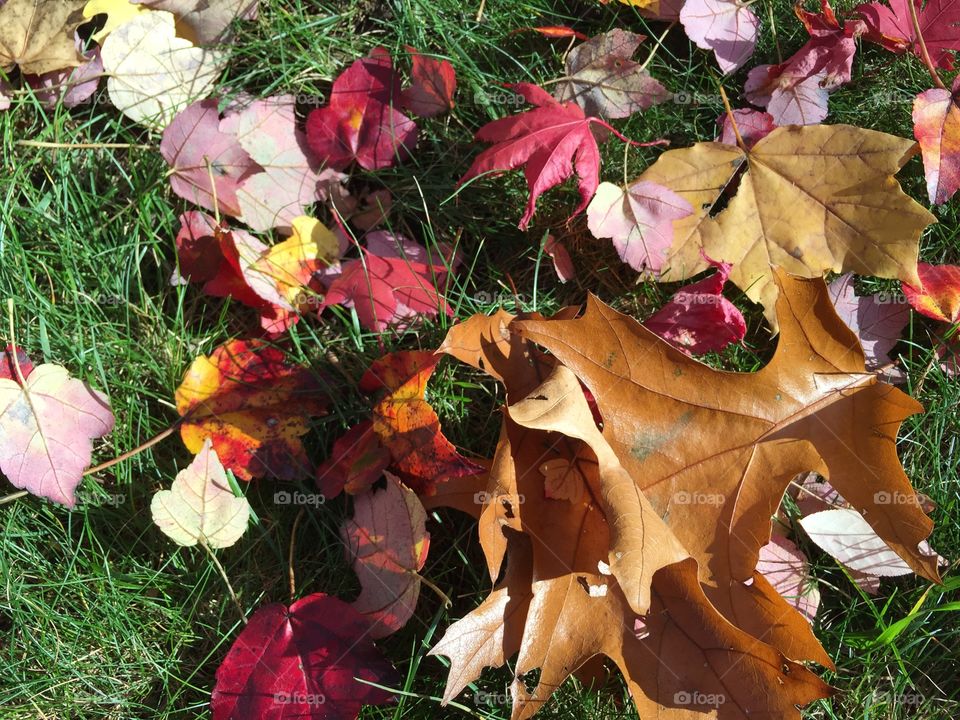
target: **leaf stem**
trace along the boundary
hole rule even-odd
[[[739,147],[745,152],[747,152],[747,147],[741,135],[734,116],[732,108],[730,104],[724,88],[722,84],[718,82],[718,87],[725,110],[730,121]]]
[[[212,550],[202,537],[198,543],[207,553],[219,572],[225,583],[231,598],[237,609],[244,625],[248,623],[244,610],[237,597],[224,568]]]
[[[651,50],[648,56],[640,66],[639,71],[645,70],[649,64],[654,58],[661,46],[666,36],[670,31],[676,25],[677,21],[673,20],[655,41],[655,45]]]
[[[445,607],[448,608],[452,606],[452,602],[447,594],[442,591],[437,585],[421,574],[414,572],[413,574],[427,587],[433,591],[443,602]]]
[[[291,533],[288,552],[288,575],[290,595],[290,601],[293,602],[295,598],[295,573],[293,561],[294,557],[296,533],[299,525],[305,513],[305,508],[301,507],[294,521]]]
[[[947,89],[936,70],[933,64],[924,40],[921,30],[916,6],[913,0],[908,0],[907,4],[910,10],[912,24],[916,37],[915,45],[919,48],[921,57],[936,86],[941,89]]]
[[[153,145],[125,143],[78,143],[74,144],[27,140],[18,140],[15,144],[20,146],[29,147],[57,149],[155,149]]]
[[[139,446],[128,451],[114,458],[89,469],[84,472],[84,476],[88,476],[106,469],[143,451],[162,441],[178,429],[184,418],[180,418],[169,427],[159,433],[146,441]]]

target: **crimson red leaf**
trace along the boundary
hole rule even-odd
[[[441,258],[431,258],[425,248],[402,237],[383,232],[369,233],[363,258],[344,263],[341,275],[331,283],[320,310],[336,304],[354,308],[361,323],[366,328],[379,332],[391,325],[403,325],[418,315],[435,316],[438,312],[453,313],[441,294],[445,288],[448,271]]]
[[[918,276],[921,282],[921,287],[916,287],[902,282],[903,291],[907,299],[917,312],[934,319],[956,324],[960,318],[960,266],[948,265],[937,266],[920,262],[918,266]]]
[[[496,120],[483,126],[475,135],[477,140],[495,144],[478,156],[460,181],[460,185],[484,173],[509,171],[524,165],[530,196],[519,225],[520,229],[526,229],[534,213],[537,198],[546,191],[559,184],[576,172],[581,202],[574,210],[573,216],[585,209],[599,185],[600,158],[598,145],[590,124],[599,122],[596,118],[588,117],[575,102],[560,103],[538,86],[526,82],[509,86],[536,108],[516,115]]]
[[[960,3],[955,0],[929,0],[924,6],[921,0],[915,0],[921,34],[932,61],[939,68],[952,69],[954,60],[953,51],[960,49]],[[864,37],[895,52],[903,52],[910,48],[919,58],[921,51],[917,43],[908,0],[889,0],[889,6],[876,2],[857,6],[856,10],[863,19],[867,27]]]
[[[746,325],[742,313],[729,301],[721,293],[730,271],[731,264],[711,262],[717,272],[700,281],[681,288],[665,306],[642,324],[681,350],[688,353],[704,353],[718,351],[733,343],[741,341],[745,335]]]
[[[316,720],[355,720],[363,705],[386,704],[394,698],[389,692],[360,682],[355,678],[387,686],[399,684],[399,677],[369,639],[370,624],[349,605],[322,592],[299,599],[288,608],[279,603],[269,604],[257,610],[236,640],[217,671],[211,702],[214,720],[286,720],[294,718]]]
[[[750,109],[735,109],[732,113],[738,131],[748,150],[755,143],[774,130],[776,126],[770,113]],[[717,141],[727,144],[737,145],[736,137],[730,115],[724,113],[718,117],[717,123],[722,131]]]
[[[442,114],[454,108],[453,97],[456,90],[456,80],[454,68],[449,61],[426,57],[410,46],[405,46],[412,59],[412,85],[402,91],[399,100],[402,108],[422,117],[433,117]]]
[[[342,170],[355,160],[363,169],[374,170],[389,167],[399,157],[411,151],[416,145],[417,127],[412,120],[394,108],[400,101],[400,78],[394,69],[388,52],[377,47],[370,56],[356,61],[334,81],[329,104],[311,112],[307,119],[306,132],[308,145],[328,167]]]
[[[23,378],[26,379],[33,370],[33,365],[31,360],[25,351],[18,347],[8,344],[0,360],[0,378],[15,380],[19,385],[20,377],[16,371],[16,367],[18,364]]]

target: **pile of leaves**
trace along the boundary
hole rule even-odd
[[[571,674],[589,682],[610,662],[622,673],[641,717],[800,717],[798,708],[833,692],[813,669],[833,665],[811,628],[819,600],[804,556],[789,537],[800,530],[847,567],[866,591],[877,592],[880,577],[916,573],[937,583],[942,560],[928,544],[931,506],[909,483],[896,453],[899,426],[922,407],[894,385],[905,377],[891,355],[913,309],[941,324],[935,351],[947,374],[958,371],[952,334],[960,317],[960,268],[917,263],[921,234],[935,217],[902,190],[895,176],[913,154],[922,153],[931,204],[947,203],[960,186],[960,86],[948,91],[938,73],[952,67],[960,38],[937,19],[947,3],[862,5],[841,20],[825,0],[817,13],[796,8],[810,39],[786,62],[752,68],[743,91],[754,108],[727,108],[715,141],[665,151],[632,183],[601,182],[600,144],[614,138],[633,145],[662,146],[663,139],[629,140],[612,124],[672,96],[633,56],[646,38],[619,28],[591,39],[565,27],[536,28],[547,37],[579,38],[551,92],[530,82],[507,85],[532,108],[484,125],[475,137],[487,146],[464,172],[459,185],[523,167],[530,195],[518,225],[528,227],[540,196],[574,175],[589,230],[599,241],[611,240],[622,261],[652,282],[691,281],[642,323],[593,297],[548,317],[500,312],[460,319],[438,348],[393,352],[372,363],[359,383],[370,410],[318,459],[302,443],[311,423],[340,399],[316,369],[291,363],[283,349],[289,327],[338,306],[369,331],[399,330],[453,310],[444,291],[464,258],[464,248],[425,244],[389,230],[390,192],[359,190],[349,173],[386,169],[417,152],[418,119],[440,116],[455,107],[456,72],[449,62],[408,47],[400,67],[383,47],[353,62],[333,81],[329,101],[300,120],[293,95],[217,97],[233,21],[256,19],[256,2],[7,0],[0,8],[0,62],[8,78],[0,93],[31,92],[48,104],[84,103],[105,73],[110,100],[131,120],[159,133],[173,194],[197,207],[182,212],[171,281],[248,307],[258,326],[192,361],[174,395],[180,437],[194,459],[151,502],[153,522],[176,543],[213,552],[241,541],[252,515],[242,482],[314,480],[325,499],[350,495],[353,513],[340,532],[362,591],[352,603],[318,591],[287,604],[264,604],[249,616],[234,595],[244,625],[218,670],[211,701],[214,718],[355,718],[363,705],[389,703],[401,679],[373,642],[401,629],[415,613],[430,546],[426,511],[447,506],[473,515],[493,589],[481,605],[450,626],[431,653],[450,657],[446,703],[489,668],[514,660],[513,718],[531,717]],[[12,343],[0,368],[0,469],[14,486],[70,508],[92,461],[92,441],[112,431],[109,399],[53,363],[35,365]],[[915,141],[848,125],[825,125],[829,93],[849,81],[858,37],[923,59],[935,87],[916,97]],[[499,440],[491,458],[459,451],[445,436],[427,393],[431,374],[446,355],[503,385]],[[749,5],[731,0],[629,1],[647,16],[679,22],[693,43],[713,52],[721,73],[732,73],[750,59],[761,23]],[[744,314],[722,293],[728,280],[761,306],[777,343],[772,360],[757,373],[722,373],[694,358],[744,340]],[[854,274],[901,280],[905,303],[889,303],[854,292]],[[551,238],[546,247],[563,281],[577,271],[564,247]],[[801,514],[783,513],[785,494]]]

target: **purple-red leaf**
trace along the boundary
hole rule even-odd
[[[385,704],[393,700],[391,693],[358,681],[362,680],[388,686],[399,684],[399,676],[371,642],[369,623],[350,606],[336,598],[317,592],[294,602],[289,608],[277,602],[259,608],[233,644],[217,671],[211,703],[214,720],[293,720],[355,720],[363,705]]]
[[[374,170],[391,166],[396,159],[412,151],[416,144],[417,125],[394,107],[400,104],[400,78],[393,66],[389,53],[382,48],[376,48],[370,56],[356,61],[334,81],[329,104],[311,112],[307,119],[306,134],[309,146],[326,166],[339,170],[345,169],[354,159],[363,169]]]

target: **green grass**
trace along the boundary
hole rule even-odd
[[[481,180],[458,194],[452,188],[478,149],[471,136],[481,124],[515,110],[486,99],[504,82],[542,82],[560,76],[567,43],[516,29],[567,23],[590,35],[618,26],[657,37],[665,25],[646,22],[625,6],[556,0],[490,0],[479,24],[476,0],[359,0],[308,2],[264,2],[260,21],[242,27],[223,85],[257,95],[289,92],[320,101],[345,65],[378,44],[401,57],[405,43],[450,59],[458,73],[457,107],[449,116],[422,121],[420,146],[410,162],[357,180],[393,192],[395,227],[428,244],[457,243],[468,260],[449,296],[459,318],[490,309],[500,297],[508,308],[548,311],[583,300],[587,290],[639,315],[650,311],[675,288],[638,284],[607,245],[590,240],[581,220],[564,225],[577,193],[570,183],[543,196],[529,234],[515,229],[526,198],[520,174]],[[253,329],[252,312],[167,282],[175,264],[174,238],[185,204],[170,192],[156,137],[134,126],[105,103],[46,111],[22,94],[0,119],[4,154],[0,186],[0,292],[16,301],[16,340],[37,359],[60,363],[110,395],[118,426],[98,449],[98,462],[137,446],[176,420],[172,394],[192,358]],[[83,482],[81,502],[73,512],[30,497],[0,505],[0,718],[204,718],[216,669],[241,625],[220,576],[202,551],[174,547],[150,524],[149,501],[191,459],[175,436]],[[956,586],[932,589],[914,577],[885,581],[879,597],[863,596],[835,564],[807,546],[824,596],[816,630],[838,667],[828,678],[841,692],[810,707],[809,718],[952,718],[960,715],[960,613],[934,610],[960,598]],[[359,589],[343,557],[337,529],[350,510],[343,498],[305,514],[291,538],[297,510],[274,505],[272,483],[253,483],[247,491],[260,521],[239,544],[219,556],[248,614],[265,602],[289,600],[287,554],[293,551],[297,596],[322,590],[348,599]],[[449,611],[427,590],[410,625],[380,644],[406,679],[400,705],[364,711],[367,718],[431,718],[457,715],[438,707],[446,671],[441,661],[424,655],[453,619],[462,617],[484,597],[488,583],[473,526],[454,512],[439,511],[429,525],[434,544],[424,573],[455,601]],[[916,486],[936,501],[934,547],[952,559],[960,546],[960,501],[957,478],[960,385],[929,366],[929,325],[916,318],[902,347],[913,391],[928,411],[907,421],[901,434],[903,463]],[[332,414],[317,420],[307,441],[317,458],[364,410],[364,401],[351,385],[383,350],[436,346],[451,321],[444,318],[382,337],[358,329],[348,313],[328,314],[322,322],[305,320],[291,331],[290,354],[342,381]],[[637,141],[666,137],[677,147],[713,138],[721,109],[710,55],[692,48],[676,27],[648,67],[673,92],[693,93],[696,103],[667,103],[617,125]],[[856,57],[854,82],[831,96],[829,123],[845,122],[910,137],[910,99],[930,84],[921,62],[863,46]],[[430,397],[454,443],[487,456],[495,443],[501,394],[477,374],[446,361],[434,376]],[[613,677],[602,696],[568,682],[541,714],[547,718],[614,718],[635,716],[621,682]],[[936,209],[939,221],[924,237],[922,255],[928,261],[960,262],[958,202]],[[768,358],[772,347],[757,309],[752,307],[747,347],[710,360],[727,367],[750,371]],[[615,141],[604,145],[604,179],[636,176],[660,151],[630,149]],[[787,1],[756,4],[767,29],[771,12],[784,58],[800,46],[804,34]],[[561,286],[538,246],[547,229],[569,241],[580,279]],[[21,140],[61,143],[126,143],[129,149],[45,149],[16,145]],[[914,158],[900,176],[906,192],[924,202],[922,167]],[[920,617],[887,645],[874,643],[886,627],[910,614],[923,597]],[[490,670],[470,692],[502,694],[511,673]],[[507,704],[479,705],[460,697],[477,717],[507,718]],[[779,60],[766,31],[751,65]],[[723,81],[734,104],[746,70]],[[866,281],[864,290],[890,288],[889,282]]]

